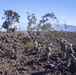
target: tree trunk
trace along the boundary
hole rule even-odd
[[[7,32],[10,32],[10,29],[8,25],[7,30]]]

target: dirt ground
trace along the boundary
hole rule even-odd
[[[60,47],[59,42],[58,44],[56,40],[52,40],[49,36],[49,38],[47,37],[45,38],[48,38],[50,43],[51,41],[55,43],[53,43],[54,45],[54,49],[52,53],[53,53],[52,58],[51,56],[51,61],[50,65],[47,61],[47,58],[46,49],[42,48],[41,51],[41,52],[32,51],[28,52],[25,52],[23,41],[23,38],[26,37],[23,33],[8,33],[10,34],[5,33],[1,33],[0,36],[0,52],[1,50],[0,55],[0,75],[76,75],[76,63],[72,62],[72,64],[68,67],[66,66],[67,62],[67,60],[62,58],[61,55],[61,53],[60,55],[58,49],[60,49]],[[67,32],[66,34],[62,33],[59,37],[62,37],[74,45],[73,47],[76,52],[76,32]],[[12,56],[9,54],[13,53],[13,56]]]

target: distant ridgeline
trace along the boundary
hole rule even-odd
[[[52,27],[54,30],[63,31],[70,31],[68,32],[72,31],[70,32],[76,32],[76,26],[72,25],[67,25],[67,27],[66,29],[64,24],[60,24],[59,27],[55,25],[52,25]],[[26,27],[22,26],[20,29],[20,31],[27,31]],[[7,31],[3,29],[1,31],[5,32]],[[16,30],[19,31],[19,28]]]
[[[67,25],[67,27],[66,29],[64,24],[60,24],[59,27],[55,25],[52,25],[52,27],[54,30],[63,31],[70,31],[68,32],[72,31],[70,32],[76,32],[76,26],[72,25]],[[23,31],[27,31],[27,29],[23,29],[26,27],[23,27],[19,30]]]
[[[67,25],[67,28],[65,28],[65,25],[61,24],[60,23],[59,27],[55,25],[52,25],[52,27],[54,30],[63,31],[67,31],[76,32],[76,26],[72,25]]]

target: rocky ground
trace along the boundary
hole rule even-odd
[[[59,45],[55,40],[54,47],[54,51],[52,52],[53,56],[51,58],[51,63],[53,64],[48,64],[47,59],[46,55],[47,57],[46,50],[44,49],[42,49],[41,52],[37,53],[36,51],[31,51],[26,53],[25,50],[24,45],[23,41],[24,43],[24,37],[25,37],[27,36],[22,33],[1,33],[0,36],[0,75],[76,75],[76,64],[74,63],[72,63],[68,68],[66,65],[67,61],[61,57],[61,54],[60,56],[58,49],[59,49]],[[75,45],[73,47],[75,51],[76,51],[76,33],[72,32],[67,33],[69,32],[65,33],[67,34],[62,33],[64,34],[61,34],[62,37],[67,40],[71,43]],[[49,41],[50,42],[52,39]]]

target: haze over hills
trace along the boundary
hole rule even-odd
[[[76,26],[72,25],[67,25],[67,29],[66,29],[64,24],[60,24],[59,27],[55,25],[52,25],[52,27],[54,30],[63,31],[76,32]],[[24,26],[19,29],[22,31],[27,31],[27,27]]]
[[[52,27],[54,30],[63,31],[76,32],[76,26],[72,25],[67,25],[67,30],[64,25],[65,24],[60,24],[59,27],[55,25],[52,25]],[[17,31],[20,31],[18,30],[23,31],[27,31],[27,27],[25,27],[25,25],[21,26],[20,28],[18,27]],[[2,29],[2,31],[6,32],[5,31],[7,30]]]
[[[67,25],[67,30],[63,24],[61,24],[61,26],[60,24],[58,28],[56,25],[52,25],[52,26],[55,30],[62,31],[67,31],[76,32],[76,26],[72,25]]]

